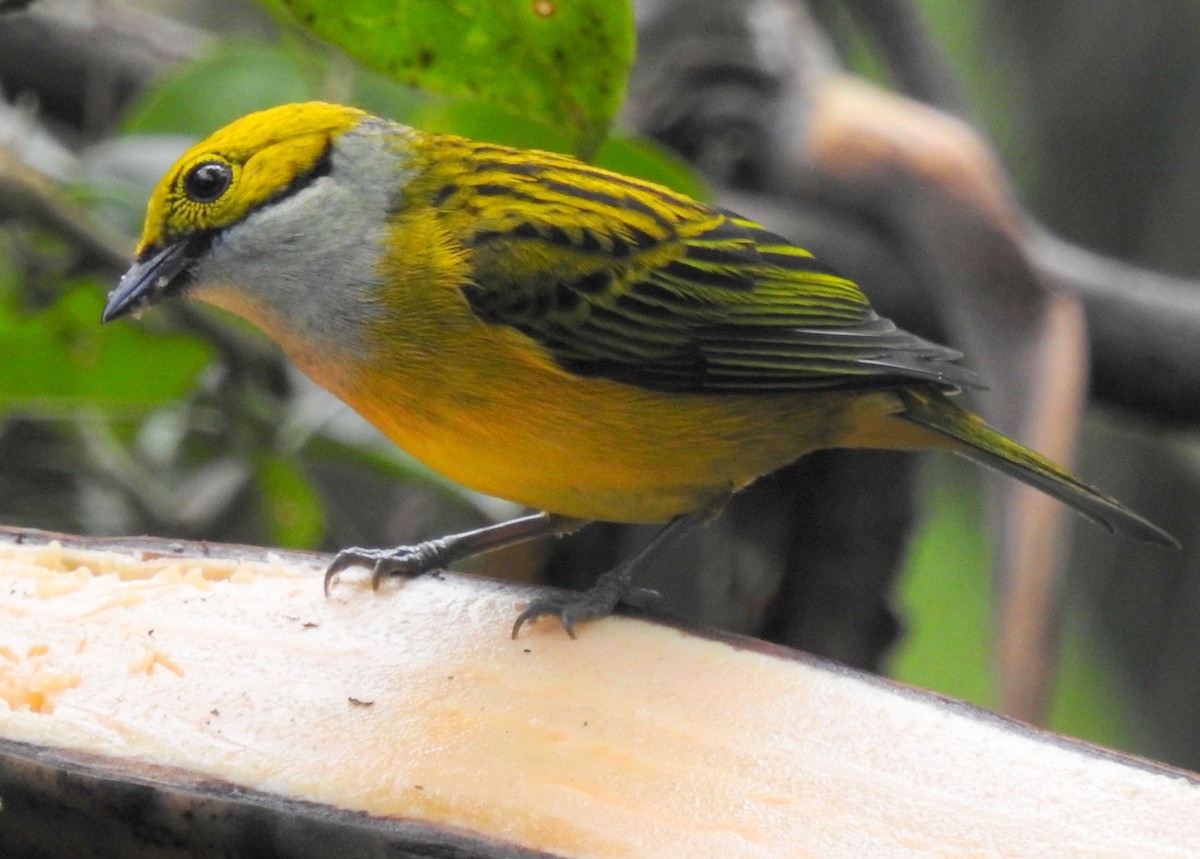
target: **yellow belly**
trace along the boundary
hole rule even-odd
[[[713,404],[694,397],[670,397],[627,390],[606,390],[611,385],[584,380],[569,392],[557,385],[530,386],[519,399],[498,395],[468,408],[455,406],[438,414],[444,403],[427,404],[427,410],[398,413],[383,400],[357,401],[355,407],[401,447],[451,479],[476,490],[563,515],[619,521],[663,521],[683,512],[717,508],[727,496],[758,476],[786,464],[817,446],[806,442],[795,410],[760,409],[761,422],[745,420],[734,403]],[[827,428],[827,412],[808,422]]]
[[[506,332],[466,365],[450,361],[450,354],[418,375],[385,359],[365,364],[340,379],[312,365],[306,370],[376,426],[396,444],[443,475],[474,490],[566,516],[614,521],[660,522],[682,513],[715,511],[733,491],[819,447],[851,443],[862,413],[884,414],[884,403],[864,410],[861,397],[835,394],[768,396],[712,396],[655,392],[624,384],[569,375],[530,352],[515,332]]]
[[[660,522],[688,512],[715,512],[731,494],[757,478],[822,447],[906,447],[938,445],[928,433],[893,417],[900,404],[888,391],[753,395],[671,394],[564,372],[528,338],[513,329],[485,324],[471,317],[455,293],[438,308],[430,305],[443,297],[426,295],[423,303],[411,303],[372,332],[373,352],[363,355],[296,335],[284,321],[254,305],[225,301],[221,304],[258,323],[312,379],[339,397],[406,451],[449,479],[477,491],[564,516],[624,522]]]

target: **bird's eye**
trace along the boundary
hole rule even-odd
[[[227,190],[232,180],[232,170],[229,165],[222,162],[211,161],[198,164],[187,173],[183,181],[183,189],[188,198],[197,203],[209,203],[215,201]]]

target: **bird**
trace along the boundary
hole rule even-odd
[[[717,515],[730,497],[758,478],[823,448],[938,449],[954,452],[1032,485],[1107,528],[1159,545],[1179,545],[1166,531],[990,426],[952,399],[963,390],[983,387],[959,352],[907,332],[876,312],[860,288],[802,248],[748,218],[647,181],[611,172],[563,154],[521,149],[420,130],[344,105],[310,102],[277,106],[239,118],[186,151],[153,190],[133,264],[106,298],[102,322],[133,315],[162,300],[185,296],[222,308],[259,326],[299,368],[420,461],[465,487],[539,511],[507,522],[395,549],[351,548],[338,553],[325,575],[326,593],[341,570],[370,567],[374,586],[390,576],[414,576],[469,556],[537,537],[568,533],[592,521],[665,524],[644,552],[604,574],[588,592],[539,595],[518,615],[510,634],[542,615],[555,618],[573,638],[576,623],[606,616],[620,604],[649,605],[653,595],[634,586],[635,569],[675,535]]]

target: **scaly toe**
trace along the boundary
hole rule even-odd
[[[377,549],[351,548],[340,551],[325,572],[324,587],[327,597],[335,579],[340,572],[350,567],[361,566],[371,569],[371,585],[374,590],[378,590],[382,581],[388,577],[395,576],[412,577],[426,572],[436,566],[436,555],[431,551],[422,551],[427,544],[422,544],[415,546],[403,546],[392,549]]]

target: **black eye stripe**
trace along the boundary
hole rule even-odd
[[[205,161],[191,168],[184,177],[182,187],[184,192],[190,200],[200,203],[210,203],[220,198],[232,183],[232,169],[228,164],[218,161]]]

